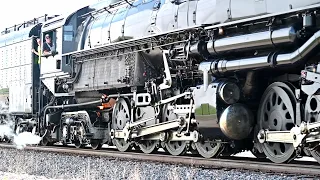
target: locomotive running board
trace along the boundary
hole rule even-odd
[[[283,143],[288,143],[293,144],[294,148],[302,145],[302,143],[320,142],[320,122],[311,123],[307,123],[303,122],[300,127],[297,126],[292,128],[290,131],[278,131],[260,130],[260,131],[257,136],[260,143],[272,142]]]
[[[152,125],[145,127],[143,127],[134,131],[130,131],[126,126],[123,130],[111,130],[110,135],[113,140],[115,138],[120,139],[125,139],[126,141],[129,139],[152,135],[150,138],[153,139],[157,138],[162,139],[165,134],[161,133],[161,132],[175,128],[184,127],[187,121],[183,118],[179,119],[181,118],[169,121],[158,124]],[[195,132],[192,132],[189,139],[187,140],[191,140],[198,139],[198,135],[192,134]],[[185,141],[185,137],[182,138],[178,137],[177,138],[173,138],[178,140],[180,139]],[[176,135],[179,135],[175,132],[171,133]],[[179,134],[180,136],[184,136],[183,134]],[[149,137],[145,138],[143,139],[149,139],[147,138]]]

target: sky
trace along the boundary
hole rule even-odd
[[[42,16],[46,14],[51,15],[57,14],[57,15],[69,12],[85,6],[91,4],[97,3],[102,0],[54,0],[50,1],[44,0],[6,0],[1,3],[0,10],[0,32],[4,30],[6,27],[10,27],[16,24],[24,23],[22,21],[27,21],[33,19],[33,18]]]

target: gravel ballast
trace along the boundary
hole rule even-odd
[[[28,179],[109,179],[164,179],[238,179],[250,179],[254,180],[265,179],[298,179],[297,177],[282,175],[273,175],[257,172],[230,170],[204,169],[193,167],[191,167],[154,163],[123,160],[106,158],[104,157],[92,157],[51,153],[34,151],[29,151],[13,149],[0,148],[0,173],[1,179]],[[24,178],[18,178],[17,176],[22,177]]]

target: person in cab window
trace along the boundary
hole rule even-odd
[[[39,65],[41,61],[41,42],[40,38],[37,38],[36,40],[38,45],[37,50],[37,52],[35,49],[31,49],[33,50],[31,51],[39,57],[35,59],[38,61],[36,61]]]
[[[43,54],[51,54],[53,49],[52,40],[51,42],[51,38],[48,33],[47,35],[46,33],[45,38],[45,42],[43,46]]]

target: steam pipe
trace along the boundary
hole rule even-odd
[[[278,65],[287,65],[294,64],[304,59],[314,49],[320,44],[320,31],[318,31],[305,43],[299,48],[295,51],[291,53],[281,54],[271,53],[267,56],[250,58],[246,58],[235,60],[216,60],[208,61],[200,63],[199,67],[198,69],[203,72],[207,74],[210,70],[213,73],[224,73],[232,71],[244,70],[261,68],[274,67]]]
[[[287,27],[289,28],[285,28],[273,31],[268,31],[249,34],[238,36],[220,39],[215,41],[209,41],[207,45],[208,51],[209,49],[210,54],[217,54],[222,52],[231,51],[237,50],[238,51],[246,49],[253,49],[266,47],[270,47],[282,44],[288,44],[293,43],[295,42],[297,38],[295,29],[292,27]]]
[[[215,40],[211,40],[206,43],[200,41],[196,43],[191,45],[188,50],[189,50],[189,54],[193,55],[206,54],[216,55],[221,54],[226,52],[230,52],[251,50],[255,50],[268,47],[276,47],[277,45],[290,44],[294,44],[297,39],[297,33],[294,27],[290,27],[284,28],[272,31],[267,31],[254,33],[223,38]]]
[[[103,102],[101,100],[97,100],[97,101],[88,102],[79,104],[72,104],[66,105],[50,106],[46,107],[44,111],[43,124],[47,124],[46,119],[46,113],[48,109],[61,109],[74,107],[78,107],[90,105],[101,103]]]

